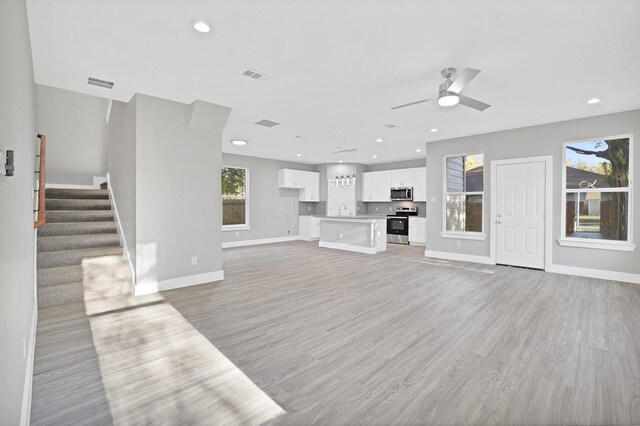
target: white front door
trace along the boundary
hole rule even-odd
[[[502,165],[497,165],[497,176],[496,213],[495,224],[497,231],[496,263],[501,264],[525,267],[544,269],[545,250],[545,161]]]

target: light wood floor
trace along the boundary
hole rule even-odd
[[[277,424],[380,425],[539,424],[640,425],[640,286],[522,269],[440,261],[423,257],[423,248],[391,245],[386,253],[368,255],[320,249],[313,243],[294,242],[224,250],[224,282],[164,292],[161,298],[141,300],[119,309],[95,309],[88,316],[84,304],[44,309],[39,314],[31,424]]]

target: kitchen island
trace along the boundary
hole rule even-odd
[[[386,250],[386,216],[328,216],[320,218],[320,236],[319,247],[343,250],[370,254],[374,254]]]

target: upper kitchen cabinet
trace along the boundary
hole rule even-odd
[[[390,201],[391,175],[391,171],[379,171],[377,172],[367,172],[363,173],[362,200],[365,202],[381,202]]]
[[[278,174],[278,186],[281,188],[300,188],[304,187],[304,183],[305,179],[304,171],[299,170],[287,169],[279,169]]]
[[[319,201],[319,192],[320,194],[319,185],[319,172],[304,172],[304,188],[300,192],[299,197],[299,201],[311,201],[315,202]]]
[[[278,169],[278,184],[279,188],[285,188],[300,189],[299,196],[299,201],[319,201],[319,173],[307,171],[290,169]]]
[[[427,195],[426,172],[426,167],[422,167],[418,168],[413,168],[413,201],[422,202],[426,202]]]
[[[410,187],[414,186],[414,171],[413,167],[408,169],[403,169],[391,170],[391,187]]]

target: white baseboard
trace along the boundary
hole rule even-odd
[[[160,281],[137,284],[135,287],[135,296],[147,294],[179,288],[191,286],[208,283],[216,281],[220,281],[224,279],[224,271],[222,270],[181,277]]]
[[[284,242],[289,241],[300,240],[300,236],[289,236],[285,237],[280,237],[270,238],[251,240],[238,241],[226,242],[222,243],[222,248],[229,248],[236,247],[257,245],[275,243]]]
[[[105,176],[94,176],[93,179],[93,186],[96,188],[100,188],[100,185],[103,183],[108,182],[108,178]]]
[[[553,264],[545,270],[548,272],[593,278],[616,281],[627,282],[629,283],[640,284],[640,274],[636,274],[613,271],[595,269],[569,266]]]
[[[32,396],[33,372],[35,352],[35,343],[37,327],[38,312],[37,301],[34,300],[34,304],[33,305],[30,332],[27,343],[27,352],[26,367],[24,383],[22,403],[20,426],[28,426],[30,423],[30,416]]]
[[[374,254],[378,252],[376,247],[362,247],[346,244],[340,243],[336,243],[320,241],[319,243],[319,247],[342,250],[361,253],[368,254]]]
[[[134,269],[122,227],[122,226],[118,212],[117,206],[110,182],[110,175],[107,173],[106,179],[108,184],[108,188],[109,198],[111,202],[114,215],[116,220],[118,233],[121,245],[123,248],[125,256],[128,262],[130,275],[133,285],[135,290],[136,278],[135,269]]]
[[[494,264],[488,256],[484,256],[470,255],[457,253],[445,252],[429,250],[425,250],[425,257],[430,257],[449,260],[462,261],[478,263],[483,264]]]

